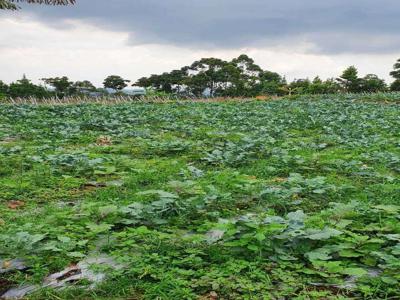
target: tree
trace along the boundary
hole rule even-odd
[[[397,80],[400,80],[400,59],[398,59],[396,63],[395,63],[393,67],[394,69],[391,73],[390,71],[390,75]]]
[[[117,75],[110,75],[112,76],[108,76],[104,81],[103,84],[105,88],[109,88],[118,91],[120,91],[126,87],[127,87],[127,83],[131,82],[128,80],[126,80],[121,77]]]
[[[220,95],[222,91],[226,88],[227,76],[226,69],[223,69],[229,64],[225,61],[217,58],[202,58],[202,59],[193,63],[190,67],[185,69],[188,73],[187,79],[184,82],[192,93],[200,97],[203,93],[208,93],[212,97]]]
[[[260,77],[263,72],[262,68],[256,64],[253,59],[244,54],[243,54],[236,58],[231,61],[240,71],[240,75],[237,82],[234,82],[238,90],[242,92],[242,96],[255,96],[260,93],[261,89],[261,82]]]
[[[4,95],[3,96],[7,95],[8,91],[9,88],[7,84],[6,84],[2,81],[0,79],[0,95]]]
[[[358,76],[358,71],[356,67],[355,66],[351,66],[344,70],[344,71],[342,75],[337,79],[338,81],[346,92],[355,93],[360,92],[361,86],[361,80]]]
[[[400,91],[400,60],[399,58],[393,67],[394,69],[390,74],[395,80],[391,85],[390,87],[391,91]]]
[[[10,97],[17,98],[25,98],[29,97],[44,98],[51,96],[51,93],[44,88],[44,87],[33,84],[30,80],[27,79],[25,75],[23,75],[23,78],[13,83],[11,83],[8,89],[8,94]]]
[[[332,94],[340,92],[341,88],[340,84],[333,78],[332,78],[325,80],[323,83],[322,90],[319,92],[322,94]]]
[[[169,73],[168,76],[169,81],[171,86],[171,90],[172,92],[177,94],[181,94],[185,89],[184,81],[187,75],[187,70],[185,67],[179,70],[174,70]]]
[[[387,90],[387,86],[384,80],[379,78],[377,75],[373,74],[367,74],[361,81],[361,91],[366,92],[373,93]]]
[[[19,6],[15,4],[18,2],[22,2],[38,4],[55,5],[62,5],[75,4],[75,0],[0,0],[0,9],[9,10],[15,10],[19,9]]]
[[[296,94],[294,95],[304,94],[308,94],[311,83],[309,79],[295,79],[294,81],[289,84],[289,88],[290,94]]]
[[[396,80],[391,84],[390,89],[392,91],[399,91],[400,93],[400,80]]]
[[[9,89],[8,85],[7,85],[2,81],[0,79],[0,102],[1,100],[1,99],[6,98],[8,95]]]
[[[69,78],[65,76],[61,77],[47,78],[40,79],[43,81],[47,84],[54,88],[57,96],[60,97],[68,96],[74,94],[76,90],[73,85],[73,81],[69,81]]]
[[[86,80],[82,81],[78,81],[76,82],[72,85],[75,90],[79,93],[91,92],[96,90],[96,88],[90,81]]]
[[[260,93],[262,94],[280,96],[286,94],[284,90],[284,88],[287,84],[285,79],[283,78],[277,73],[269,71],[265,71],[261,74],[260,78],[261,82],[261,89]]]
[[[172,91],[172,84],[171,80],[170,75],[169,73],[164,73],[160,75],[156,75],[154,74],[152,75],[148,78],[144,77],[139,79],[136,83],[133,84],[133,86],[138,86],[151,89],[158,92],[171,93]]]
[[[189,66],[185,66],[178,70],[174,70],[169,73],[164,73],[160,75],[153,75],[141,78],[135,82],[135,85],[151,89],[158,92],[171,93],[183,95],[184,94],[201,97],[206,94],[212,97],[223,96],[235,97],[240,96],[255,96],[264,93],[279,95],[284,94],[282,87],[286,85],[286,81],[278,74],[270,71],[263,71],[254,61],[246,55],[241,55],[230,62],[216,58],[203,58],[194,62]]]

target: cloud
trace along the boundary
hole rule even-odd
[[[264,69],[278,72],[289,79],[319,76],[323,78],[336,77],[349,65],[357,65],[362,76],[368,73],[375,73],[390,82],[389,72],[395,60],[400,57],[399,18],[393,16],[399,11],[400,3],[387,0],[378,2],[367,0],[294,1],[284,0],[278,1],[238,0],[108,0],[77,0],[78,5],[69,7],[48,7],[23,4],[23,10],[16,12],[0,12],[0,79],[9,82],[19,79],[23,73],[36,82],[43,77],[68,75],[73,80],[90,80],[100,87],[104,78],[111,74],[117,74],[134,81],[141,77],[172,70],[189,64],[202,57],[216,57],[229,60],[243,53],[249,54]]]
[[[40,21],[57,28],[68,28],[68,20],[77,20],[86,22],[103,29],[118,32],[124,32],[128,34],[127,44],[131,45],[154,44],[164,44],[195,49],[228,49],[244,47],[276,47],[277,45],[289,47],[294,44],[305,42],[311,45],[307,52],[332,54],[349,53],[397,53],[400,45],[400,20],[398,16],[400,5],[399,0],[332,0],[328,1],[312,0],[176,0],[161,1],[157,0],[79,0],[75,7],[56,8],[32,7],[24,6],[24,12]]]

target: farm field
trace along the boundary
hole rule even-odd
[[[201,103],[143,103],[55,105],[0,105],[0,295],[20,285],[33,288],[25,299],[353,299],[400,299],[400,103],[322,97],[304,98],[296,100]],[[57,278],[48,276],[64,270]],[[101,263],[93,263],[93,257],[100,258]]]

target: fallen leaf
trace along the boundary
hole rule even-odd
[[[9,269],[11,266],[11,261],[4,261],[2,265],[3,268],[5,269]]]
[[[218,294],[214,291],[211,292],[205,295],[199,297],[198,300],[218,300]]]
[[[211,291],[213,292],[210,292],[209,296],[210,300],[217,300],[218,299],[218,295],[215,291]]]
[[[96,143],[97,145],[102,146],[108,146],[112,145],[112,141],[110,137],[106,136],[101,136],[97,138]]]
[[[81,187],[81,189],[88,191],[91,191],[98,188],[102,188],[107,186],[106,183],[96,182],[88,182],[84,184]]]
[[[9,201],[7,205],[9,209],[14,209],[12,210],[18,209],[24,206],[25,206],[25,202],[17,200],[11,200],[13,201]]]
[[[277,177],[278,178],[275,178],[271,181],[274,182],[280,183],[285,182],[289,180],[287,178]]]

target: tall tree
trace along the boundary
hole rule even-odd
[[[263,71],[260,77],[261,83],[261,88],[260,93],[262,94],[279,96],[285,94],[284,88],[287,84],[285,79],[283,78],[277,73],[269,71]]]
[[[253,59],[246,55],[242,54],[237,58],[233,59],[232,62],[241,72],[239,79],[239,81],[234,83],[242,92],[242,96],[255,96],[259,93],[260,89],[260,77],[263,71],[261,67],[256,64]]]
[[[44,88],[44,87],[33,84],[29,79],[28,80],[24,74],[23,78],[13,83],[11,83],[8,89],[8,94],[10,97],[17,98],[25,98],[30,97],[43,98],[48,97],[52,94]]]
[[[108,76],[104,81],[103,84],[105,88],[109,88],[118,91],[120,91],[129,85],[126,84],[130,82],[130,80],[126,80],[121,77],[122,76],[114,75],[110,75],[112,76]]]
[[[379,78],[377,75],[373,74],[367,74],[361,81],[361,91],[366,92],[373,93],[387,90],[387,86],[384,80]]]
[[[389,74],[396,80],[391,84],[390,89],[393,91],[400,91],[400,59],[398,59],[396,63],[395,63],[393,67],[395,69]]]
[[[355,66],[351,66],[344,70],[344,71],[342,75],[337,79],[338,81],[342,86],[346,92],[355,93],[360,92],[361,84],[361,80],[358,76],[358,71],[356,67]]]
[[[187,86],[192,90],[195,95],[200,95],[206,91],[212,97],[216,96],[216,95],[224,85],[224,74],[222,71],[227,62],[217,58],[202,58],[202,59],[193,63],[188,69],[189,73],[189,77],[186,81]]]
[[[396,80],[391,84],[390,89],[391,91],[400,92],[400,80]]]
[[[90,81],[86,80],[82,81],[78,81],[74,83],[72,85],[74,89],[78,92],[86,92],[95,91],[96,89],[96,88]]]
[[[43,81],[48,85],[49,85],[54,88],[56,93],[58,97],[62,97],[72,95],[76,90],[73,85],[73,82],[69,80],[69,78],[65,76],[61,77],[47,78],[40,79]]]
[[[391,72],[390,73],[391,76],[397,80],[400,80],[400,60],[399,58],[395,64],[394,63],[393,69],[395,69]]]
[[[2,94],[4,97],[8,92],[9,87],[8,86],[8,85],[4,83],[4,82],[0,80],[0,98]]]
[[[289,88],[290,94],[296,94],[294,95],[303,94],[308,94],[311,83],[309,79],[296,79],[289,84]]]

